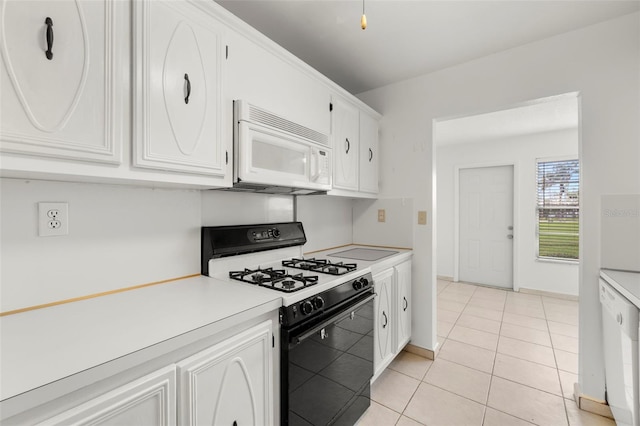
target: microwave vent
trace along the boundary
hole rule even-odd
[[[253,105],[249,105],[249,119],[253,122],[262,124],[308,139],[312,141],[326,146],[329,145],[329,137],[326,135],[278,116]]]

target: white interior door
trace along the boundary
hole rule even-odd
[[[513,166],[500,166],[463,169],[459,171],[459,190],[460,194],[459,215],[459,280],[508,288],[513,288]]]

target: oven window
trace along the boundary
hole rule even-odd
[[[373,372],[373,300],[355,310],[353,315],[341,316],[336,321],[290,349],[289,354],[289,424],[336,425],[353,425],[370,405],[370,382]]]
[[[259,140],[254,139],[252,143],[252,167],[257,168],[302,176],[305,176],[307,151],[301,151]]]

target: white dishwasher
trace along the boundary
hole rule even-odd
[[[639,319],[638,308],[602,279],[600,279],[600,301],[602,305],[605,369],[607,400],[618,426],[626,425],[633,426],[640,426],[639,397],[639,370],[640,366],[638,357],[639,345],[638,339],[639,329]]]

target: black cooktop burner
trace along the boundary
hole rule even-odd
[[[300,259],[294,258],[290,260],[283,260],[282,265],[286,267],[301,269],[320,273],[324,273],[332,275],[342,275],[357,269],[357,264],[353,263],[346,263],[340,262],[332,263],[331,261],[323,259]]]
[[[262,269],[260,268],[252,270],[246,268],[242,271],[230,271],[229,276],[233,279],[285,292],[294,292],[308,287],[318,282],[318,276],[305,276],[301,273],[292,275],[283,270],[268,268]]]

